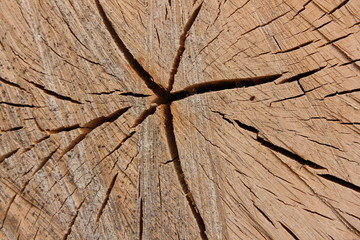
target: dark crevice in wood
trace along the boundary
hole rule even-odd
[[[275,226],[272,220],[266,215],[264,211],[263,211],[257,206],[253,203],[253,206],[260,212],[263,217],[275,227]]]
[[[218,114],[226,121],[231,124],[233,124],[231,120],[225,117],[225,114],[222,113],[218,111],[211,111]]]
[[[146,118],[155,113],[158,105],[154,104],[152,104],[149,108],[145,109],[134,122],[132,126],[130,127],[133,128],[134,128],[141,124]]]
[[[100,63],[93,61],[89,59],[78,54],[77,55],[77,56],[86,61],[90,63],[95,65],[99,65],[102,66]]]
[[[36,144],[40,143],[45,140],[51,137],[49,136],[51,135],[47,135],[39,139],[34,141],[31,145],[25,148],[21,151],[21,154],[23,154],[29,151],[34,147],[35,147]]]
[[[118,110],[114,112],[107,116],[102,116],[94,119],[84,124],[80,129],[81,129],[81,133],[63,150],[58,159],[59,160],[68,152],[71,150],[79,143],[92,131],[96,128],[107,122],[113,122],[116,120],[129,109],[132,107],[127,107]]]
[[[281,83],[279,84],[287,83],[300,80],[302,78],[307,77],[311,75],[316,73],[325,68],[325,66],[321,67],[320,68],[305,72],[301,73],[289,78],[285,79],[284,79],[278,83]]]
[[[293,239],[297,240],[301,240],[295,235],[296,234],[292,231],[285,225],[281,222],[279,222],[282,227],[291,235]]]
[[[112,180],[109,185],[105,194],[105,197],[101,205],[96,217],[96,221],[94,222],[98,222],[103,213],[103,211],[107,204],[110,197],[110,194],[115,184],[118,174],[117,172],[112,179]]]
[[[308,93],[313,91],[324,86],[326,84],[318,86],[312,89],[306,90],[301,86],[303,85],[301,85],[299,80],[297,80],[297,84],[298,84],[300,89],[301,89],[303,93],[289,97],[281,99],[280,99],[270,102],[269,106],[270,106],[274,103],[276,103],[289,100],[298,98],[304,96]]]
[[[51,151],[49,155],[43,158],[38,166],[33,172],[30,177],[25,183],[20,191],[20,195],[22,194],[27,186],[30,182],[31,180],[38,171],[50,160],[53,155],[58,149],[60,147],[55,148],[52,152]]]
[[[299,133],[299,136],[302,136],[306,138],[310,141],[320,145],[332,148],[337,150],[340,151],[344,152],[343,150],[330,144],[320,142],[312,139],[306,136],[300,135]]]
[[[257,137],[255,140],[262,144],[263,146],[267,147],[272,150],[290,158],[294,160],[303,165],[309,166],[310,167],[314,169],[326,169],[326,168],[319,165],[314,162],[307,160],[303,158],[297,154],[293,153],[286,149],[276,145],[258,136]]]
[[[284,12],[286,13],[281,14],[278,16],[273,18],[269,21],[265,23],[259,25],[241,34],[241,36],[243,36],[261,27],[263,27],[270,24],[280,18],[284,16],[288,13],[290,12],[290,10],[288,11]]]
[[[73,225],[74,225],[79,213],[79,211],[81,207],[85,200],[83,200],[80,204],[76,211],[76,212],[70,223],[70,224],[66,232],[65,233],[64,238],[63,236],[62,240],[67,240],[68,237],[71,233]]]
[[[202,239],[207,239],[205,223],[199,211],[195,201],[190,190],[187,182],[182,168],[175,136],[173,122],[173,116],[171,110],[170,104],[164,104],[161,109],[163,114],[163,122],[170,155],[173,160],[175,170],[177,174],[178,179],[189,206],[194,217],[197,223],[198,227],[200,231],[200,235]]]
[[[345,5],[350,1],[348,0],[344,0],[344,1],[340,3],[340,4],[330,11],[329,10],[328,14],[332,14],[333,13]]]
[[[297,46],[295,46],[295,47],[280,51],[274,53],[276,54],[281,53],[285,53],[300,49],[301,48],[302,48],[314,42],[313,40],[306,42]]]
[[[27,90],[22,87],[18,84],[11,82],[1,77],[0,78],[0,82],[4,83],[5,84],[9,85],[13,87],[15,87],[23,91],[28,92]]]
[[[258,134],[259,132],[259,130],[252,126],[242,123],[238,120],[234,120],[237,125],[242,128],[251,132]]]
[[[10,157],[16,153],[20,148],[18,148],[14,150],[4,154],[0,156],[0,164],[6,159]]]
[[[345,35],[329,41],[322,45],[318,46],[318,48],[326,46],[334,43],[338,41],[348,37],[349,36],[353,34],[354,33],[350,33],[346,35]]]
[[[126,135],[126,137],[120,141],[118,145],[111,151],[101,159],[99,163],[96,165],[98,165],[105,159],[120,148],[124,143],[136,133],[135,131],[132,131],[130,134]],[[114,167],[116,163],[115,161],[114,165]]]
[[[335,220],[334,219],[319,213],[315,211],[312,211],[308,209],[303,208],[303,210],[304,210],[313,214],[315,214],[327,219],[331,220]]]
[[[220,32],[213,38],[202,48],[201,48],[196,56],[196,57],[205,49],[212,43],[217,39],[224,30],[220,30],[222,31],[218,31]]]
[[[161,85],[154,82],[152,77],[141,65],[135,58],[126,46],[119,36],[114,28],[112,23],[106,14],[102,6],[99,1],[100,0],[95,0],[98,11],[100,15],[107,30],[110,34],[116,44],[118,48],[122,53],[130,66],[135,72],[143,81],[146,85],[155,95],[159,96],[163,96],[168,95],[166,91]]]
[[[270,102],[270,103],[269,107],[270,106],[274,103],[276,103],[286,101],[293,99],[299,98],[300,97],[305,96],[305,93],[303,93],[289,97],[277,100]]]
[[[332,20],[329,21],[324,23],[317,27],[313,29],[312,30],[312,31],[316,31],[325,26],[332,22]]]
[[[313,1],[311,0],[309,0],[305,3],[304,3],[301,9],[295,13],[296,14],[292,17],[291,21],[292,20],[298,15],[305,10],[307,5]]]
[[[7,216],[12,204],[13,204],[14,201],[17,195],[18,194],[13,194],[15,195],[11,198],[9,203],[4,213],[3,220],[2,218],[2,223],[0,227],[0,231],[2,229],[5,223]]]
[[[139,212],[140,210],[139,221],[139,240],[142,240],[143,238],[143,219],[144,221],[143,217],[144,219],[143,212],[143,200],[141,197],[140,202],[140,207]]]
[[[280,73],[275,75],[271,75],[258,77],[244,78],[235,79],[219,80],[211,81],[200,83],[194,84],[187,87],[180,91],[174,92],[170,95],[170,102],[180,100],[195,94],[201,94],[211,92],[233,89],[244,87],[249,87],[264,84],[270,82],[272,82],[282,76]]]
[[[27,104],[23,104],[8,102],[0,101],[0,104],[3,104],[15,107],[19,107],[32,108],[39,108],[38,106]]]
[[[339,124],[348,125],[360,125],[360,122],[342,122]]]
[[[242,8],[250,2],[250,0],[248,0],[239,7],[234,10],[227,18],[231,17],[232,15],[236,13],[236,12]]]
[[[25,128],[22,126],[17,126],[19,127],[15,127],[7,129],[0,129],[0,132],[4,133],[5,132],[10,132],[19,130]]]
[[[78,124],[74,124],[76,125],[73,125],[65,127],[61,127],[54,129],[45,129],[45,131],[49,134],[54,134],[62,132],[66,132],[74,130],[80,128],[80,125]]]
[[[23,78],[25,81],[31,84],[35,87],[39,89],[44,92],[44,93],[52,96],[58,99],[62,100],[67,101],[78,104],[82,104],[81,102],[73,99],[67,96],[61,95],[51,90],[46,89],[45,87],[41,85],[31,81]]]
[[[167,91],[169,92],[172,90],[175,76],[178,70],[179,65],[184,51],[185,51],[185,43],[188,33],[195,21],[199,13],[203,3],[202,1],[199,6],[195,9],[186,23],[183,29],[183,31],[179,39],[179,46],[175,56],[173,62],[169,78],[168,83]]]
[[[88,94],[95,95],[108,95],[119,92],[119,95],[124,96],[130,96],[139,98],[143,98],[151,96],[151,95],[139,93],[131,92],[123,92],[119,90],[111,90],[113,91],[103,92],[96,92],[90,93]]]
[[[260,131],[254,127],[240,122],[239,120],[234,120],[237,125],[241,128],[243,129],[257,134],[257,137],[254,139],[262,145],[272,150],[292,159],[303,165],[306,165],[314,169],[327,169],[309,160],[307,160],[296,154],[282,147],[276,145],[270,142],[259,136]],[[228,122],[232,120],[228,119],[223,116],[223,118]],[[221,113],[220,113],[220,115],[225,115]]]
[[[325,98],[332,97],[338,95],[342,95],[351,93],[358,92],[360,91],[360,88],[356,88],[358,89],[347,90],[338,92],[337,90],[335,93],[333,93],[329,94],[323,97]]]
[[[141,98],[148,97],[152,95],[143,94],[139,93],[127,92],[123,92],[118,94],[124,96],[129,96]]]
[[[316,174],[319,176],[327,180],[340,185],[347,188],[357,192],[360,192],[360,186],[358,186],[352,183],[339,178],[333,175],[329,174]]]
[[[356,59],[345,63],[343,63],[338,66],[345,66],[351,64],[353,64],[359,61],[360,61],[360,59]]]

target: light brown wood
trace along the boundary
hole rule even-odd
[[[63,1],[17,1],[3,0],[0,4],[0,239],[360,239],[360,181],[359,92],[360,86],[359,1],[295,1],[224,0],[220,1],[117,1],[113,0]]]

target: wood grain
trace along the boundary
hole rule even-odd
[[[48,2],[0,1],[0,58],[0,239],[358,239],[360,235],[359,88],[360,57],[358,1],[262,1],[256,0],[228,1],[139,1],[70,0]]]

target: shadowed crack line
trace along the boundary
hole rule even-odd
[[[170,98],[170,102],[177,101],[196,94],[200,94],[225,90],[245,87],[249,87],[263,84],[274,81],[283,75],[280,74],[273,75],[264,76],[256,77],[242,78],[234,79],[230,79],[210,81],[194,84],[187,87],[182,90],[175,92],[171,93]]]
[[[67,240],[67,239],[70,234],[72,230],[72,226],[74,225],[79,213],[79,211],[81,207],[85,200],[85,198],[80,204],[76,211],[76,212],[70,223],[70,224],[66,232],[65,233],[64,238],[63,236],[62,240]]]
[[[163,114],[163,124],[165,129],[167,142],[168,142],[168,147],[170,155],[173,160],[174,166],[176,172],[183,192],[186,198],[192,213],[196,221],[200,231],[200,235],[202,239],[208,239],[206,233],[206,229],[204,221],[199,211],[194,198],[190,190],[183,171],[179,157],[179,154],[175,136],[173,122],[173,118],[170,104],[164,104],[161,109]]]
[[[98,222],[100,218],[103,213],[103,211],[107,204],[110,197],[110,194],[115,184],[118,174],[117,172],[112,179],[112,180],[109,185],[105,194],[105,197],[100,207],[96,217],[96,221],[94,222]]]
[[[279,84],[287,83],[300,80],[302,78],[307,77],[311,75],[316,73],[325,68],[325,66],[321,67],[320,68],[305,72],[301,73],[286,79],[284,79],[278,83],[281,83]]]
[[[140,202],[140,207],[139,212],[140,210],[139,221],[139,240],[142,240],[143,238],[143,217],[144,219],[143,212],[143,200],[141,197]]]
[[[0,156],[0,163],[1,163],[6,159],[10,157],[16,153],[20,148],[18,148],[14,150],[4,154]]]
[[[58,99],[66,101],[70,101],[70,102],[78,104],[82,104],[81,102],[73,99],[67,96],[61,95],[59,94],[54,91],[46,89],[45,87],[41,85],[31,81],[24,78],[23,78],[25,81],[31,84],[35,87],[39,89],[44,92],[44,93],[52,96]]]
[[[80,127],[81,133],[63,150],[58,158],[59,161],[65,154],[71,150],[79,143],[92,131],[103,124],[107,122],[113,122],[119,118],[119,117],[132,107],[127,107],[118,110],[114,112],[107,116],[102,116],[94,119],[86,123],[82,126]]]
[[[300,240],[295,234],[292,230],[291,230],[285,225],[281,222],[279,222],[282,227],[294,238],[292,239],[299,240]]]
[[[9,85],[13,87],[15,87],[21,90],[29,93],[29,92],[18,84],[11,82],[1,77],[0,78],[0,82],[4,83],[5,84]]]
[[[32,105],[28,104],[23,104],[8,102],[0,101],[0,104],[3,104],[8,105],[14,107],[20,107],[35,108],[39,108],[39,106]]]
[[[311,161],[305,159],[299,155],[288,150],[282,147],[276,145],[270,142],[259,136],[260,131],[254,127],[240,122],[239,120],[234,120],[237,125],[241,128],[243,129],[254,133],[258,135],[253,139],[258,142],[262,145],[289,158],[294,160],[303,165],[306,165],[314,169],[326,169],[326,168]],[[225,117],[225,114],[220,113],[216,111],[212,111],[219,114],[222,118],[228,122],[230,121],[231,123],[231,120]]]
[[[172,90],[176,73],[177,73],[181,58],[185,50],[185,43],[188,33],[195,21],[199,13],[203,3],[202,1],[197,8],[194,11],[188,20],[183,29],[183,31],[179,39],[179,46],[173,61],[172,68],[170,72],[169,77],[168,83],[167,92],[170,92]]]
[[[358,186],[350,182],[344,180],[332,175],[328,174],[316,174],[319,176],[327,180],[340,185],[347,188],[352,190],[356,192],[360,192],[360,186]]]
[[[112,23],[106,14],[99,0],[95,0],[96,5],[99,13],[107,30],[110,34],[116,44],[118,48],[122,53],[130,66],[135,72],[143,81],[146,85],[155,95],[159,96],[163,96],[168,95],[166,91],[161,85],[154,82],[152,77],[140,64],[131,53],[119,36],[114,28]]]

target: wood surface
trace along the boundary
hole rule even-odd
[[[337,239],[360,239],[360,87],[359,0],[271,0],[143,1],[89,0],[43,1],[1,0],[0,8],[0,239]]]

